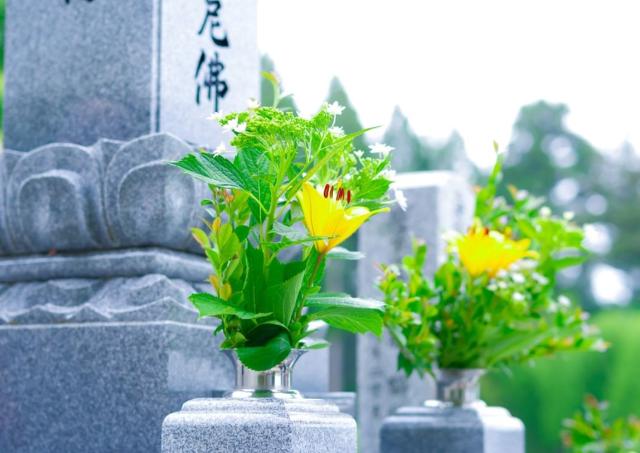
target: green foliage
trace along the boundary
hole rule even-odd
[[[438,268],[432,279],[426,278],[423,272],[427,247],[416,241],[413,254],[403,259],[404,280],[396,266],[383,266],[384,275],[378,283],[387,304],[385,323],[399,348],[398,367],[408,374],[430,372],[434,363],[441,368],[494,368],[566,351],[602,349],[606,346],[586,322],[584,313],[556,291],[556,274],[563,268],[582,262],[586,257],[582,247],[583,231],[566,219],[553,217],[541,209],[542,201],[526,193],[512,188],[510,200],[497,195],[500,181],[502,157],[499,156],[488,182],[478,193],[475,215],[476,223],[465,236],[452,238],[444,264]]]
[[[348,212],[355,207],[361,212],[378,210],[390,204],[387,194],[391,181],[386,177],[389,160],[355,155],[352,142],[366,131],[360,130],[350,134],[334,133],[339,107],[324,106],[312,119],[303,119],[290,110],[281,110],[280,86],[273,74],[264,74],[274,85],[273,106],[258,107],[221,117],[219,123],[234,134],[231,143],[237,151],[234,158],[204,150],[190,154],[172,164],[209,186],[212,197],[201,201],[211,218],[207,223],[208,231],[193,228],[193,236],[203,249],[213,269],[210,281],[216,294],[193,294],[190,299],[202,315],[220,319],[225,348],[236,348],[241,361],[251,369],[262,370],[275,366],[295,348],[320,348],[327,343],[310,338],[319,320],[349,332],[381,334],[383,307],[379,302],[354,298],[344,294],[320,293],[320,286],[327,259],[342,260],[359,259],[362,255],[342,248],[318,247],[334,237],[343,235],[340,223],[348,224],[352,217]],[[301,209],[303,186],[316,194],[315,198],[310,195],[305,210]],[[318,194],[314,186],[331,188],[331,195]],[[327,230],[327,235],[311,233],[316,228]],[[347,194],[350,199],[344,200],[337,194]]]
[[[562,420],[580,408],[584,394],[592,394],[603,400],[609,401],[609,412],[612,417],[626,417],[630,414],[637,413],[640,406],[640,388],[637,384],[637,375],[633,372],[640,346],[640,311],[627,309],[602,312],[592,317],[592,324],[599,328],[604,340],[612,346],[604,353],[593,352],[561,355],[544,360],[512,367],[508,374],[497,370],[486,377],[483,382],[483,398],[488,404],[506,407],[527,426],[527,451],[531,453],[548,453],[560,451],[560,429]]]
[[[595,397],[589,395],[585,398],[582,410],[577,412],[573,418],[564,421],[563,440],[568,449],[575,453],[635,453],[640,450],[640,419],[632,415],[626,419],[620,418],[610,422],[607,416],[607,404],[599,402]]]

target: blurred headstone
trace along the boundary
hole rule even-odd
[[[215,111],[227,112],[245,108],[248,97],[259,97],[259,62],[256,31],[257,15],[256,0],[6,0],[4,120],[4,143],[8,149],[27,151],[54,141],[91,145],[101,138],[124,140],[155,132],[169,132],[198,145],[217,146],[219,138],[212,122],[206,118]]]
[[[379,291],[375,287],[375,280],[380,275],[379,264],[399,263],[403,257],[411,252],[413,238],[424,240],[428,246],[427,273],[433,273],[445,254],[445,243],[441,235],[450,230],[463,231],[471,224],[474,200],[472,189],[466,180],[450,172],[420,172],[399,174],[396,185],[407,198],[408,207],[406,211],[395,205],[390,214],[376,216],[359,231],[359,249],[366,256],[359,264],[358,273],[359,295],[363,297],[380,297]],[[434,394],[434,385],[428,378],[420,379],[414,376],[408,380],[403,373],[397,371],[397,350],[386,333],[382,339],[369,335],[358,337],[357,360],[358,421],[360,428],[360,446],[363,452],[379,453],[379,431],[384,418],[403,405],[418,405]]]

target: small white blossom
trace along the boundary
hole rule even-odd
[[[536,268],[538,264],[536,260],[525,258],[513,264],[511,267],[512,270],[529,270],[534,269]]]
[[[593,344],[592,348],[596,351],[601,352],[605,352],[608,348],[608,344],[604,341],[605,340],[599,339]]]
[[[528,196],[528,192],[525,190],[518,190],[516,193],[516,197],[514,197],[518,200],[523,200]]]
[[[345,107],[340,105],[339,103],[334,101],[333,103],[329,104],[325,104],[325,108],[328,113],[335,116],[338,116],[342,114],[345,108]]]
[[[335,138],[339,138],[344,136],[345,134],[343,127],[335,126],[328,129],[329,134]]]
[[[388,180],[390,181],[394,181],[397,174],[397,173],[395,170],[391,169],[386,169],[380,174]]]
[[[382,158],[383,157],[387,157],[390,152],[394,150],[394,148],[385,144],[379,143],[375,143],[377,144],[371,145],[369,147],[372,153],[380,154]]]
[[[507,283],[503,281],[499,281],[497,284],[500,289],[507,289],[508,287]]]
[[[350,181],[352,178],[353,177],[352,174],[348,173],[349,174],[344,175],[343,179],[345,180],[343,181]]]
[[[512,279],[515,283],[520,284],[526,283],[525,282],[525,278],[523,274],[519,273],[513,273],[512,275]]]
[[[525,299],[524,295],[518,292],[514,292],[512,296],[513,300],[517,302],[521,302],[525,300]]]
[[[550,207],[544,206],[540,209],[540,215],[543,217],[550,217],[551,215],[551,209],[549,208]]]
[[[226,132],[230,132],[234,130],[238,127],[238,122],[236,118],[234,118],[230,120],[224,125],[223,126],[223,131]]]
[[[254,98],[249,98],[247,102],[248,109],[250,110],[254,110],[260,107],[260,103]]]
[[[549,281],[547,278],[540,274],[536,272],[535,271],[532,275],[532,278],[538,283],[542,285],[545,285],[549,283]]]
[[[590,314],[587,312],[582,312],[580,315],[580,317],[582,321],[586,321],[590,318]]]
[[[496,284],[494,283],[492,283],[487,286],[487,289],[493,292],[497,291],[498,288]]]
[[[508,274],[506,270],[502,269],[500,269],[496,274],[497,277],[499,278],[503,278],[507,276]]]
[[[361,150],[357,150],[353,152],[358,159],[362,159],[363,155],[364,157],[364,152]]]
[[[223,112],[222,111],[218,111],[211,114],[206,118],[209,120],[216,121],[220,121],[224,116]]]
[[[407,199],[403,191],[399,189],[395,188],[393,188],[396,202],[397,202],[400,208],[404,211],[406,211],[408,206]]]
[[[245,122],[246,123],[241,123],[237,125],[234,129],[235,132],[239,133],[243,133],[245,132],[247,127],[247,123]]]
[[[565,211],[563,214],[563,216],[564,220],[569,221],[573,220],[575,216],[575,213],[571,211]]]
[[[387,270],[391,273],[395,275],[400,275],[400,271],[397,265],[394,264],[387,266]]]
[[[226,152],[227,150],[225,145],[222,141],[215,149],[213,152],[214,155],[220,155]]]
[[[564,307],[568,307],[571,305],[571,301],[570,300],[567,296],[563,295],[561,295],[560,297],[559,295],[558,302],[559,304]]]

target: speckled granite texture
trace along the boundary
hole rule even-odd
[[[349,416],[338,411],[337,406],[319,400],[235,399],[197,399],[186,402],[181,411],[171,414],[165,418],[162,430],[162,453],[357,453],[356,422]]]
[[[213,98],[209,100],[207,83],[212,84],[215,77],[226,84],[226,93],[219,101],[219,108],[225,112],[245,109],[247,98],[259,96],[259,56],[257,46],[257,21],[256,0],[238,0],[217,2],[185,0],[160,1],[156,0],[7,0],[5,40],[4,141],[8,148],[23,151],[52,142],[70,142],[88,146],[100,138],[127,140],[151,132],[171,132],[197,144],[216,146],[221,135],[206,118],[214,110]],[[216,45],[211,37],[226,38],[228,46]],[[194,78],[204,50],[205,64]],[[198,85],[203,92],[200,103],[195,101]],[[216,54],[218,67],[208,70]],[[221,3],[218,10],[212,3]]]
[[[524,453],[524,427],[521,421],[511,416],[506,409],[479,405],[471,408],[404,407],[398,410],[396,414],[385,419],[380,433],[380,452],[388,453]]]
[[[198,326],[165,321],[161,322],[121,322],[54,325],[0,326],[0,452],[23,453],[137,452],[146,453],[160,451],[161,421],[166,414],[179,409],[182,402],[190,398],[210,394],[214,389],[230,388],[234,374],[231,365],[216,348],[218,341],[213,339],[210,326]]]

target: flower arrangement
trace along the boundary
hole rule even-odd
[[[585,398],[582,410],[576,413],[573,418],[564,421],[563,441],[568,450],[577,453],[631,453],[640,451],[640,419],[632,415],[626,419],[619,418],[611,422],[606,415],[607,404],[599,401],[594,397],[589,395]]]
[[[216,331],[224,334],[222,348],[235,349],[242,364],[256,371],[268,370],[284,360],[293,349],[317,349],[328,344],[311,336],[323,323],[355,333],[372,332],[380,336],[383,326],[383,302],[354,298],[346,294],[321,292],[321,282],[327,260],[338,259],[354,260],[362,256],[338,246],[372,216],[389,209],[390,157],[387,149],[378,156],[353,149],[352,141],[367,130],[346,134],[334,124],[344,108],[336,103],[327,104],[310,119],[277,108],[281,100],[278,80],[271,74],[262,74],[274,84],[274,106],[261,106],[253,102],[246,111],[213,117],[227,131],[233,134],[231,144],[236,150],[234,157],[227,155],[223,144],[213,152],[199,150],[172,164],[208,185],[211,195],[201,203],[208,213],[207,231],[194,227],[193,235],[204,251],[212,269],[210,280],[214,293],[195,293],[189,297],[202,317],[216,317],[221,321]]]
[[[497,195],[503,158],[500,153],[486,186],[478,190],[474,223],[466,234],[455,234],[448,238],[448,253],[432,278],[427,278],[423,272],[427,250],[423,243],[415,241],[412,255],[405,257],[402,262],[402,273],[396,265],[382,265],[383,274],[378,283],[386,302],[385,324],[392,338],[399,348],[398,367],[406,372],[432,373],[435,369],[486,369],[524,361],[562,351],[600,349],[607,347],[586,320],[588,316],[555,288],[557,276],[562,269],[582,263],[588,257],[582,246],[583,230],[572,222],[570,216],[554,217],[543,204],[544,200],[509,187],[509,199]]]

